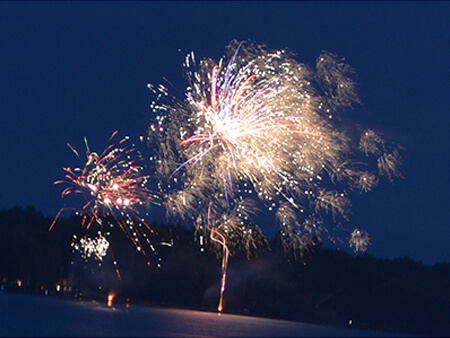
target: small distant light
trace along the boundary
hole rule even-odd
[[[59,292],[61,288],[61,287],[58,283],[56,286],[56,291]]]
[[[352,325],[353,322],[351,318],[348,323],[350,324],[348,325]]]

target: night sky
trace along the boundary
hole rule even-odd
[[[372,241],[367,253],[384,258],[408,257],[429,264],[450,260],[449,173],[449,118],[450,2],[119,2],[0,2],[0,75],[1,143],[0,208],[32,205],[48,216],[54,216],[63,205],[60,195],[63,187],[53,185],[54,181],[64,177],[63,166],[80,166],[79,161],[65,144],[70,143],[83,154],[84,148],[83,136],[87,138],[93,150],[103,150],[112,132],[117,130],[137,141],[139,136],[145,135],[152,113],[149,106],[154,97],[147,87],[148,83],[159,84],[166,77],[178,91],[170,92],[182,99],[186,82],[182,76],[182,64],[186,54],[194,50],[197,58],[210,57],[218,60],[231,39],[251,40],[274,49],[287,48],[295,53],[298,61],[314,66],[316,58],[325,50],[341,55],[356,70],[362,104],[347,114],[355,120],[353,125],[372,128],[383,133],[385,140],[400,143],[405,149],[403,170],[405,176],[392,184],[384,180],[370,193],[353,196],[351,221],[370,233]]]

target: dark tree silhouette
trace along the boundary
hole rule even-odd
[[[450,262],[429,266],[404,258],[390,260],[361,255],[354,255],[338,250],[324,249],[316,239],[312,239],[306,250],[299,256],[284,251],[278,235],[270,243],[270,250],[263,250],[251,260],[238,252],[230,258],[224,302],[224,312],[236,313],[343,326],[350,325],[360,328],[421,335],[450,336],[450,323],[447,318],[450,311]],[[166,225],[152,224],[153,234],[149,234],[158,254],[142,255],[118,227],[108,229],[110,249],[101,262],[82,257],[70,247],[73,234],[94,236],[98,229],[82,229],[80,217],[75,216],[59,220],[52,231],[48,230],[53,219],[45,216],[33,207],[16,207],[0,210],[0,283],[3,291],[41,293],[47,290],[49,294],[105,299],[108,292],[113,292],[118,300],[161,306],[180,307],[215,311],[221,275],[220,262],[213,249],[207,246],[201,250],[193,229],[188,229],[178,223]],[[68,286],[65,292],[55,292],[56,284]],[[120,279],[116,272],[115,260],[120,271]]]

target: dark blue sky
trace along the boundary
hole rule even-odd
[[[64,202],[60,198],[61,186],[54,186],[52,182],[63,177],[62,167],[79,165],[78,160],[67,146],[66,142],[83,151],[83,136],[87,137],[93,150],[102,150],[114,129],[135,139],[146,132],[151,115],[149,104],[153,98],[146,85],[160,83],[164,76],[180,90],[175,95],[181,97],[186,84],[182,77],[182,63],[186,54],[193,50],[198,57],[221,57],[229,41],[250,39],[274,49],[287,47],[296,54],[298,61],[312,65],[323,50],[337,53],[356,69],[362,103],[351,113],[360,125],[381,131],[388,140],[398,142],[406,148],[404,166],[405,178],[391,183],[383,182],[370,193],[353,197],[352,222],[370,232],[373,242],[367,253],[387,258],[405,256],[427,263],[450,261],[449,172],[449,116],[450,2],[166,2],[0,2],[0,138],[1,142],[0,209],[18,205],[33,205],[50,217],[55,215]]]

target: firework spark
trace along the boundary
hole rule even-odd
[[[129,138],[125,137],[118,142],[119,146],[115,148],[112,141],[117,131],[111,135],[110,143],[104,151],[100,154],[90,151],[86,138],[86,162],[82,159],[76,150],[69,143],[68,145],[84,164],[82,168],[73,169],[69,167],[64,168],[66,175],[66,180],[58,180],[55,184],[65,183],[70,185],[62,193],[62,197],[75,194],[81,194],[87,201],[81,209],[63,207],[58,213],[50,227],[52,229],[61,213],[65,210],[75,210],[79,214],[83,215],[82,225],[89,228],[94,221],[101,226],[103,216],[112,216],[120,227],[133,242],[138,250],[146,254],[141,242],[146,241],[154,252],[155,250],[143,228],[147,228],[150,232],[154,232],[138,214],[138,207],[145,204],[152,203],[159,204],[160,195],[146,188],[148,176],[142,174],[143,166],[137,162],[143,159],[135,147],[127,148],[125,144]]]
[[[110,248],[110,243],[107,238],[103,235],[101,231],[97,231],[97,235],[94,239],[88,235],[79,238],[74,233],[73,238],[71,245],[73,249],[73,252],[76,251],[80,252],[82,258],[86,260],[92,257],[96,260],[101,262],[108,252],[109,251],[113,259],[113,263],[115,270],[117,276],[120,281],[121,275],[111,247]],[[105,234],[108,236],[110,233]],[[101,266],[101,263],[98,264]]]
[[[351,233],[351,237],[349,241],[349,245],[354,248],[355,252],[362,251],[366,251],[367,246],[370,244],[370,238],[367,232],[357,229],[353,229],[355,230]]]
[[[280,223],[283,245],[300,252],[313,240],[325,234],[332,239],[326,215],[335,223],[347,218],[349,204],[348,190],[369,191],[379,180],[354,154],[359,150],[369,156],[378,156],[378,172],[390,178],[398,174],[399,153],[395,151],[386,153],[381,136],[369,130],[362,137],[358,150],[351,137],[335,123],[338,111],[359,101],[352,78],[353,70],[335,55],[326,52],[318,58],[315,71],[296,61],[292,54],[284,50],[273,51],[264,46],[233,41],[228,47],[228,54],[217,63],[209,59],[201,60],[197,65],[193,52],[185,58],[186,76],[189,83],[184,102],[171,98],[164,86],[149,86],[158,96],[151,106],[156,114],[155,122],[150,125],[149,136],[157,155],[153,159],[162,182],[161,187],[167,194],[167,211],[170,215],[192,220],[196,228],[210,230],[210,239],[222,245],[224,265],[232,246],[240,244],[250,251],[267,242],[260,229],[252,221],[252,215],[263,206],[270,212],[274,212]],[[226,265],[221,276],[223,289]]]
[[[89,237],[85,236],[79,239],[78,239],[76,235],[73,236],[74,238],[71,245],[74,249],[80,252],[82,257],[86,259],[87,258],[93,257],[97,260],[102,261],[104,256],[106,256],[110,244],[106,238],[99,233],[97,237],[93,239]]]

